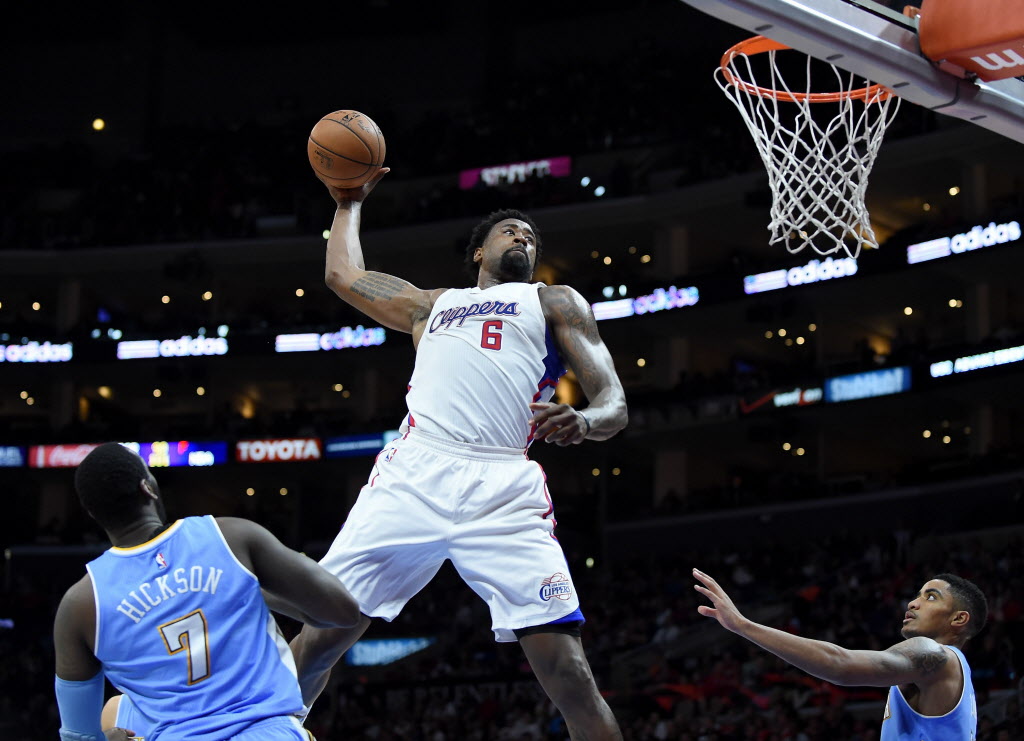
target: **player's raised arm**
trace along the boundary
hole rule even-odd
[[[364,199],[390,169],[382,168],[362,187],[344,189],[327,185],[337,207],[327,246],[325,281],[328,287],[347,303],[390,329],[412,333],[417,324],[426,321],[434,301],[441,291],[429,291],[421,289],[404,280],[388,274],[365,270],[360,237],[361,207]]]
[[[544,287],[538,292],[546,320],[551,329],[562,360],[575,374],[589,402],[585,410],[577,411],[567,405],[534,403],[529,406],[534,410],[535,438],[548,440],[563,445],[581,442],[583,439],[604,440],[613,436],[625,426],[628,420],[624,390],[618,377],[610,354],[599,334],[591,307],[580,294],[568,286],[557,285]]]
[[[694,588],[711,601],[712,606],[702,605],[698,607],[699,613],[716,619],[725,628],[747,639],[803,671],[837,685],[886,687],[911,683],[920,686],[944,679],[949,668],[959,674],[959,664],[949,651],[933,639],[920,636],[910,638],[883,651],[863,650],[850,650],[831,643],[801,637],[756,623],[744,617],[721,586],[710,576],[694,568],[693,575],[700,583]]]

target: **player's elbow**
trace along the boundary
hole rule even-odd
[[[359,605],[349,592],[339,584],[340,591],[332,590],[331,600],[325,604],[329,605],[330,609],[320,616],[321,620],[313,627],[326,628],[349,628],[355,626],[361,618]]]
[[[830,667],[828,671],[822,673],[820,678],[836,686],[862,686],[863,682],[859,681],[856,675],[850,669],[839,664]]]
[[[839,646],[831,645],[829,649],[829,661],[826,671],[822,672],[821,678],[835,685],[842,686],[875,686],[870,680],[870,672],[866,672],[860,660],[849,650]]]
[[[357,625],[362,618],[362,616],[359,605],[354,598],[350,594],[346,593],[341,612],[341,619],[338,623],[336,627],[347,628]]]
[[[325,273],[325,282],[328,288],[340,296],[349,284],[342,272],[336,269],[328,268]]]
[[[613,437],[625,427],[628,421],[628,415],[625,404],[621,404],[621,409],[612,410],[608,416],[604,418],[599,426],[594,428],[588,438],[589,440],[602,441],[607,440]]]
[[[628,410],[624,396],[615,406],[613,410],[605,439],[610,438],[617,434],[628,425]]]
[[[624,398],[619,406],[615,419],[615,433],[617,433],[627,426],[629,417],[628,414],[628,408]]]

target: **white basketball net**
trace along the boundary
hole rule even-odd
[[[862,100],[845,95],[839,102],[824,103],[801,100],[791,102],[751,90],[753,86],[789,94],[810,94],[811,57],[807,57],[807,90],[791,91],[776,65],[776,51],[768,51],[769,78],[758,83],[748,55],[734,54],[726,68],[740,84],[731,82],[719,67],[714,79],[741,113],[767,169],[772,195],[770,245],[783,241],[788,251],[794,254],[809,246],[823,256],[844,249],[850,257],[857,257],[863,244],[879,247],[864,203],[868,179],[887,127],[899,109],[899,97],[878,95]],[[831,65],[840,93],[854,89],[854,76]],[[820,121],[823,107],[833,106],[839,109],[835,116],[822,125],[812,116],[812,106],[817,106]]]

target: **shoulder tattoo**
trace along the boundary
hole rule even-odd
[[[575,373],[584,389],[595,389],[601,382],[604,369],[600,367],[590,350],[600,339],[596,324],[588,306],[581,304],[569,289],[551,291],[549,307],[568,331],[567,335],[562,333],[559,348],[563,354],[563,360]]]
[[[576,334],[581,335],[591,341],[597,341],[599,336],[595,322],[588,307],[584,309],[576,299],[569,289],[555,290],[550,294],[552,298],[551,306],[554,312],[558,314],[569,328]]]
[[[949,656],[945,649],[940,644],[923,644],[915,641],[913,645],[897,646],[894,650],[901,654],[911,661],[913,668],[925,674],[930,674],[938,670],[948,662]]]

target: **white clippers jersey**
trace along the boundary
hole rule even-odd
[[[448,440],[497,447],[526,449],[532,440],[529,422],[534,413],[527,407],[533,401],[549,401],[564,370],[546,322],[538,293],[542,283],[506,283],[488,288],[450,289],[437,299],[417,348],[417,355],[407,397],[409,412],[401,428],[404,434],[410,427]]]

